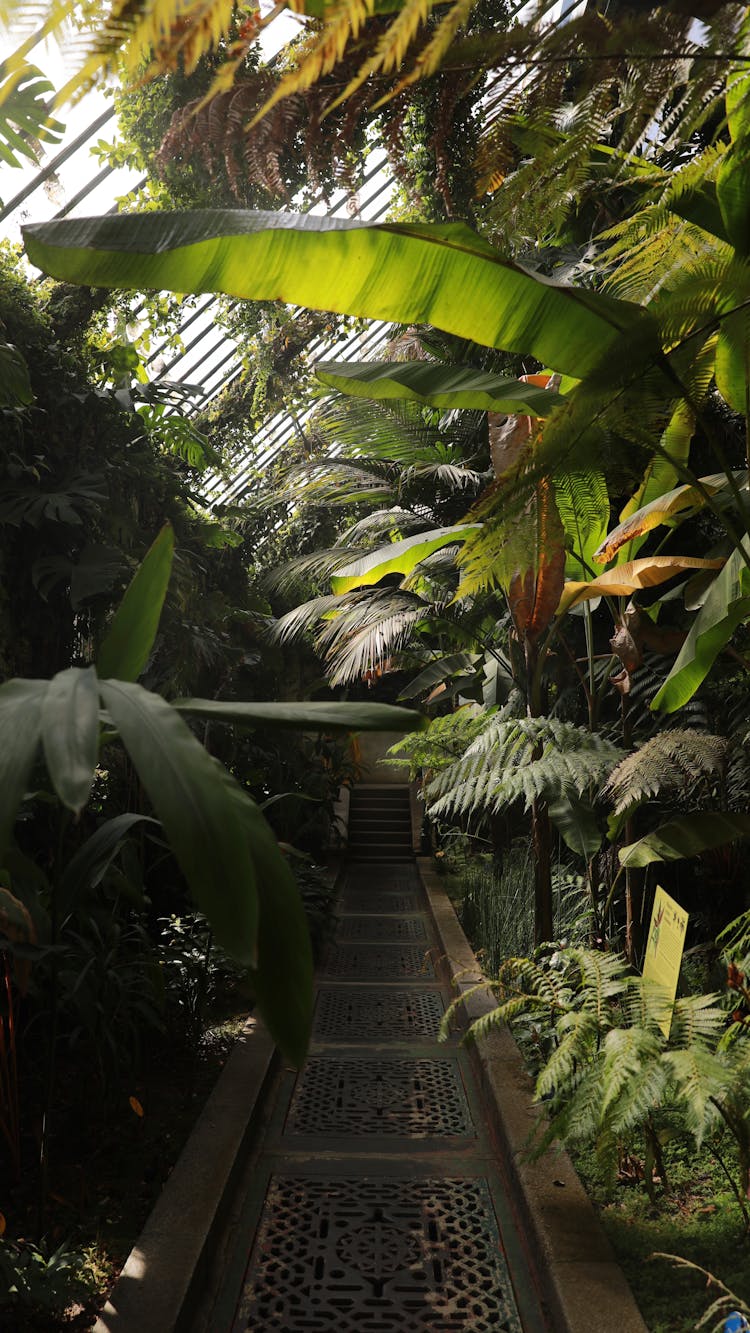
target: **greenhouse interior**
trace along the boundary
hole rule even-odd
[[[0,0],[0,1045],[0,1330],[11,1333],[681,1333],[750,1329],[750,7],[718,0],[229,0]]]

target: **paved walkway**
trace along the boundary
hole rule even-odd
[[[337,933],[320,973],[313,1046],[302,1074],[283,1071],[270,1097],[266,1130],[247,1168],[241,1206],[230,1222],[223,1264],[214,1277],[214,1294],[196,1326],[210,1333],[414,1333],[535,1333],[545,1327],[505,1193],[467,1056],[455,1039],[438,1045],[436,1031],[449,996],[435,974],[436,950],[420,879],[412,860],[393,863],[351,863],[346,875]]]

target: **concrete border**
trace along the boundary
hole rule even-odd
[[[251,1127],[264,1091],[275,1068],[275,1045],[259,1019],[251,1017],[229,1056],[213,1090],[128,1259],[94,1327],[93,1333],[176,1333],[188,1323],[195,1298],[248,1147]]]
[[[539,1111],[533,1100],[533,1086],[510,1030],[498,1027],[469,1047],[507,1169],[514,1203],[531,1245],[538,1272],[555,1321],[555,1333],[589,1333],[593,1327],[600,1333],[649,1333],[594,1208],[564,1150],[553,1148],[537,1162],[529,1161],[524,1150]],[[442,950],[441,965],[447,972],[456,995],[466,992],[485,978],[430,858],[418,857],[417,862]],[[461,1006],[466,1025],[496,1007],[487,992],[470,995]]]

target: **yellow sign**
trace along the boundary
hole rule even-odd
[[[672,1017],[672,1007],[676,995],[689,915],[661,887],[657,887],[651,918],[643,970],[644,979],[658,983],[664,993],[665,1007],[664,1015],[659,1024],[665,1036],[669,1036]]]

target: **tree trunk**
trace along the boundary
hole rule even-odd
[[[551,873],[551,834],[549,816],[546,803],[536,800],[532,804],[531,814],[532,822],[532,842],[534,854],[535,888],[535,944],[538,945],[553,938],[554,925],[553,918],[553,903]]]

